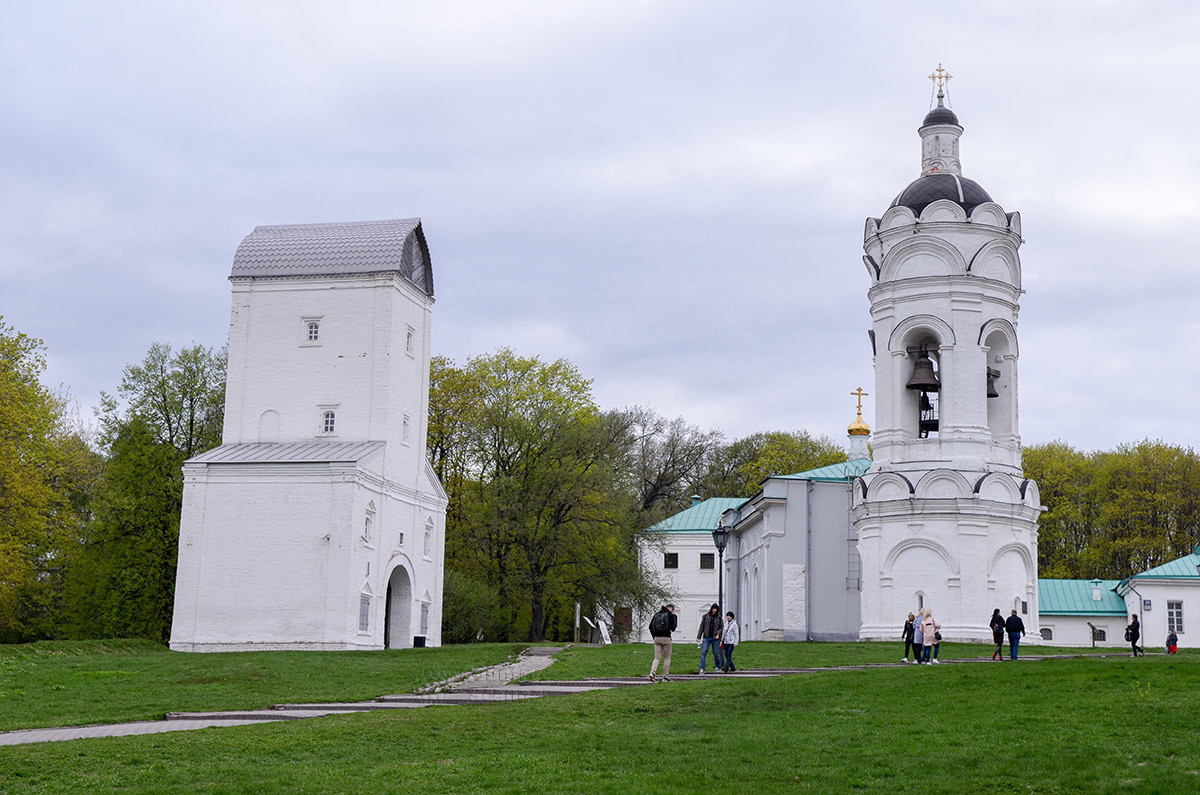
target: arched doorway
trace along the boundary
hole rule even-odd
[[[410,624],[412,608],[412,585],[406,570],[401,566],[397,566],[389,577],[385,600],[384,648],[407,648],[411,646]]]

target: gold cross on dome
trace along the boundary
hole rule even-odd
[[[857,403],[857,412],[861,415],[862,398],[870,395],[868,393],[864,392],[860,386],[855,391],[850,393],[851,396],[856,396],[858,400]]]
[[[932,81],[939,90],[943,89],[953,76],[948,71],[943,68],[940,62],[938,66],[928,78]]]

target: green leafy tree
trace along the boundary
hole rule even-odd
[[[101,440],[108,454],[104,474],[93,500],[94,520],[75,552],[66,587],[68,625],[72,634],[87,636],[136,636],[167,640],[170,628],[182,492],[182,462],[219,444],[222,428],[226,365],[226,352],[197,345],[174,352],[169,345],[154,343],[141,363],[126,366],[117,398],[105,393],[100,410]]]
[[[503,349],[493,354],[471,358],[461,369],[443,361],[431,372],[430,445],[435,466],[447,481],[452,504],[447,523],[447,566],[499,593],[498,620],[508,638],[567,637],[575,600],[590,605],[631,605],[654,587],[641,582],[634,537],[640,526],[636,496],[628,488],[625,467],[632,442],[632,422],[627,412],[600,412],[591,397],[591,382],[565,359],[548,363]]]
[[[58,444],[61,406],[52,394],[42,386],[39,380],[45,368],[42,342],[15,330],[0,319],[0,631],[7,640],[23,639],[36,631],[31,622],[29,603],[31,593],[39,589],[39,580],[52,549],[52,516],[59,502],[52,483],[58,462]]]
[[[804,430],[792,432],[777,431],[756,433],[718,448],[710,455],[705,472],[695,485],[696,493],[706,497],[720,496],[749,497],[758,492],[762,482],[772,475],[793,474],[815,468],[846,461],[848,456],[841,447],[825,436],[814,437]]]

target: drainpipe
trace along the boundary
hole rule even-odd
[[[812,552],[812,504],[813,482],[809,479],[806,483],[806,554],[805,567],[806,571],[805,582],[806,598],[805,602],[806,610],[806,640],[813,641],[811,625],[812,609]]]

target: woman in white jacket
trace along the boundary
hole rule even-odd
[[[941,624],[934,618],[931,609],[925,609],[924,616],[921,623],[924,636],[924,647],[923,654],[925,663],[938,664],[938,653],[940,649],[940,632]]]
[[[723,672],[737,671],[733,663],[732,656],[734,650],[740,639],[738,626],[736,622],[734,612],[726,612],[726,621],[723,627],[721,636],[722,650],[724,654],[724,663]]]

